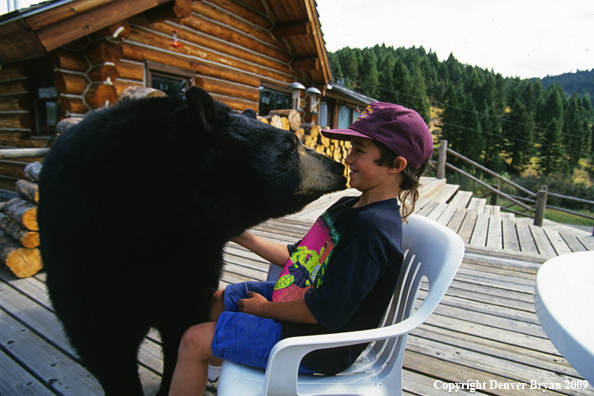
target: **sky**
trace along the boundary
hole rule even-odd
[[[349,0],[316,0],[327,50],[332,52],[344,47],[363,48],[384,43],[388,46],[409,48],[423,46],[426,50],[435,52],[440,60],[446,60],[451,53],[461,63],[479,67],[499,73],[506,77],[532,78],[594,69],[594,0]],[[0,15],[7,11],[9,4],[24,7],[41,2],[37,0],[0,0]]]
[[[384,43],[388,46],[409,48],[423,46],[426,51],[433,50],[440,60],[446,60],[451,53],[461,63],[479,67],[499,73],[506,77],[533,78],[594,69],[594,0],[374,0],[316,0],[327,50],[333,52],[344,47],[365,48]]]

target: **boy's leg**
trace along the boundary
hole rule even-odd
[[[214,357],[211,346],[216,327],[216,322],[207,322],[192,327],[188,329],[182,338],[180,345],[176,367],[173,376],[169,394],[170,396],[181,395],[202,395],[206,389],[207,383],[208,363],[210,359]]]
[[[225,303],[224,299],[225,297],[224,293],[224,289],[216,291],[211,299],[210,312],[210,321],[216,323],[221,313],[225,311]],[[209,365],[219,367],[222,365],[222,359],[214,357],[209,360]],[[215,377],[210,380],[215,381]],[[218,369],[214,369],[215,371]]]
[[[248,298],[248,291],[255,291],[264,296],[271,301],[272,293],[275,282],[246,282],[229,285],[226,289],[216,291],[211,299],[210,312],[210,320],[216,322],[223,311],[237,311],[237,302],[239,299]],[[219,371],[218,367],[222,366],[222,359],[214,356],[209,362],[210,370],[213,374],[210,380],[215,381]]]
[[[225,311],[225,300],[224,302],[225,294],[225,289],[221,289],[214,293],[211,299],[210,308],[210,321],[215,322],[219,319],[218,318],[223,311]]]

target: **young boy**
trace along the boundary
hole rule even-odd
[[[247,248],[274,264],[285,267],[278,282],[250,282],[231,285],[215,293],[211,302],[211,321],[191,327],[183,337],[169,395],[203,395],[207,382],[208,363],[220,365],[221,358],[265,369],[272,346],[285,337],[361,330],[378,327],[394,291],[401,270],[403,255],[401,246],[402,223],[413,211],[418,195],[419,180],[433,152],[433,142],[429,129],[418,113],[398,105],[376,102],[369,105],[349,129],[321,131],[325,136],[333,139],[350,140],[351,150],[345,161],[350,167],[350,185],[361,192],[360,196],[342,198],[323,213],[303,240],[297,244],[288,246],[270,241],[247,232],[235,238],[235,242]],[[301,371],[334,375],[349,367],[368,345],[357,345],[311,352],[302,360]],[[401,217],[399,202],[403,205]]]

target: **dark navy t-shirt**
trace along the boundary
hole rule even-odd
[[[283,323],[283,338],[297,336],[322,334],[353,331],[377,328],[386,310],[396,286],[401,269],[403,258],[401,243],[402,239],[402,223],[398,201],[394,199],[376,202],[357,208],[352,207],[360,197],[347,197],[338,201],[325,212],[325,220],[338,236],[338,240],[331,253],[322,279],[316,278],[315,284],[304,296],[306,304],[319,324],[307,324]],[[368,344],[320,350],[310,353],[303,360],[303,364],[319,373],[333,375],[345,370],[355,361]],[[295,251],[299,243],[289,246],[290,255]]]

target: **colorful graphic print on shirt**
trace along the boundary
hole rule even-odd
[[[340,237],[333,225],[331,216],[325,211],[317,220],[300,243],[295,251],[286,263],[275,285],[272,298],[274,302],[283,301],[289,301],[303,298],[306,292],[312,287],[317,288],[322,284],[322,279],[333,249]]]

